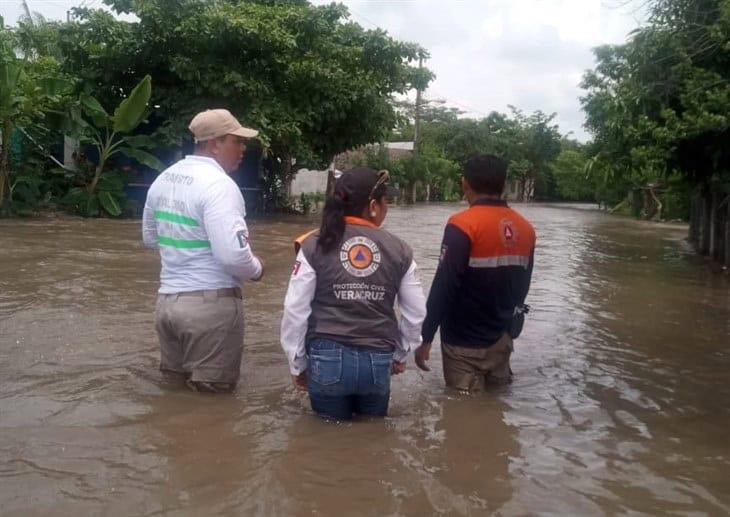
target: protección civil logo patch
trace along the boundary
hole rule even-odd
[[[381,254],[377,244],[367,237],[359,236],[348,239],[343,243],[340,253],[340,261],[346,271],[352,275],[360,278],[369,276],[375,272],[379,268],[381,260]]]
[[[512,248],[518,243],[519,239],[519,234],[514,224],[511,220],[507,219],[502,219],[499,224],[500,224],[500,235],[503,245],[508,248]]]

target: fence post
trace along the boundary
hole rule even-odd
[[[726,214],[725,221],[724,249],[724,264],[726,267],[730,267],[730,194],[726,194],[725,201],[725,210]]]
[[[690,220],[688,240],[694,246],[696,246],[698,237],[697,226],[698,226],[697,215],[698,214],[697,209],[698,202],[697,201],[697,195],[698,194],[694,193],[691,198],[690,211]]]
[[[710,249],[710,245],[711,213],[711,205],[708,194],[704,189],[701,195],[701,204],[700,232],[700,236],[698,248],[698,252],[702,255],[707,255]]]
[[[710,258],[714,260],[718,258],[719,246],[719,240],[720,234],[718,226],[719,226],[719,211],[718,207],[719,203],[719,192],[713,191],[710,195],[710,234],[708,254]]]

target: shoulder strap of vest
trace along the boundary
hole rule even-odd
[[[294,240],[294,247],[295,257],[299,252],[303,243],[306,239],[317,231],[317,229],[314,229],[302,235],[301,235]]]

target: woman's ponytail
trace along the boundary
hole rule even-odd
[[[334,193],[336,194],[327,199],[323,210],[322,221],[318,241],[318,245],[324,253],[328,253],[338,247],[342,241],[346,225],[345,221],[346,205],[346,201],[341,193]]]
[[[389,176],[387,171],[376,171],[370,168],[358,167],[344,172],[335,185],[334,194],[326,201],[323,211],[321,227],[317,244],[325,254],[334,251],[342,242],[346,227],[346,217],[351,216],[357,218],[367,217],[366,211],[371,201],[381,202],[386,192],[385,183]]]

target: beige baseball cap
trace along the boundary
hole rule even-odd
[[[189,126],[189,130],[193,133],[196,142],[205,141],[224,136],[230,134],[245,138],[253,138],[258,135],[258,131],[253,129],[243,127],[235,117],[227,109],[212,109],[197,114],[192,120]]]

